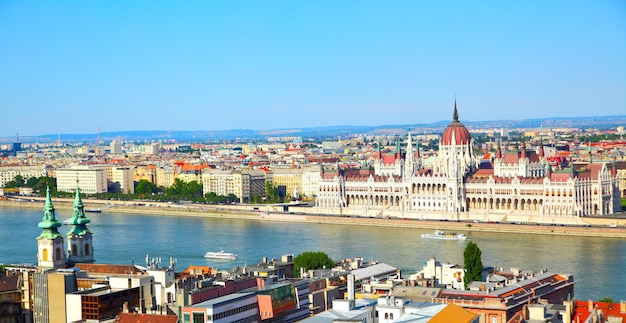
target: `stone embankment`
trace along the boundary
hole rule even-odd
[[[214,218],[226,218],[265,221],[288,222],[303,222],[325,224],[363,226],[398,227],[419,229],[482,232],[493,232],[523,234],[538,234],[611,238],[626,239],[626,227],[621,225],[616,228],[604,226],[600,227],[596,226],[590,227],[550,225],[485,223],[417,220],[392,219],[346,216],[315,215],[303,213],[292,214],[288,213],[263,210],[255,210],[250,206],[232,206],[226,205],[212,206],[192,204],[174,204],[150,202],[146,203],[131,202],[90,200],[83,199],[86,208],[98,208],[104,213],[118,213],[175,216],[188,216]],[[33,208],[43,209],[43,198],[30,198],[19,200],[0,200],[0,207]],[[53,199],[55,209],[66,210],[73,208],[73,199]]]

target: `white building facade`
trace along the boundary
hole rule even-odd
[[[89,166],[73,166],[71,167],[56,170],[57,182],[57,191],[74,192],[78,186],[81,192],[88,194],[107,193],[107,179],[105,169]],[[132,172],[131,174],[131,180],[132,178]]]

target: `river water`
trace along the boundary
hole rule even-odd
[[[176,271],[181,271],[190,265],[207,265],[220,270],[257,263],[264,257],[280,259],[281,255],[290,254],[296,255],[304,251],[323,251],[336,260],[359,257],[367,261],[376,260],[402,269],[405,274],[419,271],[430,257],[436,257],[438,261],[462,264],[466,242],[421,239],[419,234],[433,232],[429,230],[321,224],[265,222],[250,220],[211,218],[156,216],[133,214],[103,213],[87,213],[92,221],[89,226],[93,233],[94,252],[96,263],[133,264],[144,265],[147,253],[150,258],[161,257],[164,266],[169,265],[169,256],[177,259]],[[536,271],[546,268],[553,272],[572,274],[575,280],[575,298],[584,300],[611,297],[615,301],[626,298],[626,239],[475,232],[465,232],[469,239],[477,243],[482,252],[483,265],[508,269],[512,267]],[[0,208],[0,264],[36,264],[36,238],[41,232],[37,225],[43,215],[41,209]],[[221,250],[238,254],[237,261],[210,260],[203,257],[205,252]],[[57,217],[61,220],[71,217],[71,210],[56,210]],[[64,236],[69,228],[64,226],[59,230]]]

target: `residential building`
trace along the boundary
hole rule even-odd
[[[21,299],[22,294],[21,289],[22,284],[20,275],[10,276],[1,276],[5,274],[0,272],[0,322],[7,323],[21,323],[23,322],[22,318]]]
[[[255,292],[240,292],[230,294],[196,304],[184,307],[181,323],[204,322],[260,322],[259,309],[258,307],[257,296]]]
[[[421,271],[411,276],[414,279],[434,279],[434,284],[446,286],[447,288],[460,289],[464,289],[464,278],[465,272],[463,267],[456,264],[452,264],[446,263],[442,264],[433,257],[427,261]]]
[[[57,182],[57,191],[74,192],[77,187],[85,194],[94,194],[107,192],[107,178],[105,170],[101,168],[90,166],[71,166],[73,167],[64,168],[56,170]]]
[[[309,165],[302,166],[302,191],[301,191],[303,198],[313,198],[317,195],[318,189],[319,184],[321,179],[321,170],[322,166],[319,164],[313,164]]]
[[[100,322],[113,319],[126,308],[138,308],[140,304],[140,287],[112,288],[108,286],[102,286],[95,288],[68,293],[66,297],[68,311],[67,322],[83,321],[81,320]]]
[[[0,187],[2,187],[8,182],[14,180],[17,175],[22,176],[25,182],[32,177],[38,178],[39,177],[47,176],[47,169],[42,165],[37,166],[6,166],[0,167]]]
[[[302,183],[303,185],[302,176],[303,172],[302,169],[292,168],[284,168],[276,167],[272,169],[272,180],[274,187],[278,189],[278,194],[282,197],[289,197],[294,198],[300,194],[303,190]]]
[[[244,202],[252,201],[255,196],[261,197],[265,195],[265,172],[261,171],[232,171],[209,169],[205,169],[202,174],[203,194],[213,192],[218,195],[227,196],[231,193]]]
[[[102,167],[105,171],[107,182],[107,188],[109,192],[120,192],[126,194],[134,194],[134,167],[130,166],[121,166],[103,165]]]

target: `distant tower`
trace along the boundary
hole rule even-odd
[[[12,145],[12,151],[14,155],[18,152],[22,150],[21,147],[21,143],[19,137],[19,133],[16,133],[16,140]]]
[[[62,226],[62,223],[55,217],[55,210],[51,200],[49,186],[46,192],[46,198],[44,206],[44,214],[42,220],[37,226],[42,229],[41,236],[37,237],[38,243],[38,253],[37,257],[38,261],[38,266],[44,268],[61,268],[66,266],[66,261],[64,249],[64,240],[62,236],[58,231],[58,227]]]
[[[73,264],[81,262],[84,263],[94,263],[92,237],[92,232],[87,228],[87,224],[90,223],[90,219],[85,216],[84,205],[80,196],[79,188],[77,186],[76,191],[75,200],[73,206],[73,213],[67,224],[72,225],[70,230],[67,234],[67,242],[68,246],[67,253],[68,263]]]
[[[100,129],[98,125],[97,141],[95,153],[96,156],[100,156],[101,155],[100,150]]]

